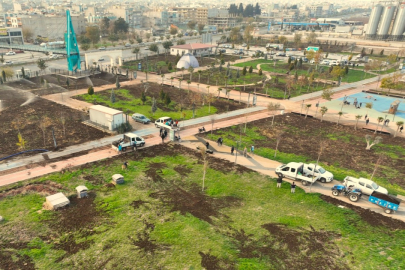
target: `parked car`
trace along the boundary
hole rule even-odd
[[[281,56],[284,57],[287,55],[283,52],[279,52],[275,55],[277,56]]]
[[[10,52],[5,53],[5,55],[10,56],[11,55],[13,55],[17,54],[13,51],[8,51]]]
[[[59,57],[59,55],[53,54],[48,58],[53,59],[58,59]]]
[[[106,60],[102,57],[97,60],[100,62]]]
[[[310,174],[312,174],[315,168],[315,175],[319,180],[320,182],[324,183],[333,181],[334,176],[333,175],[331,172],[327,171],[322,167],[318,165],[312,164],[304,164],[304,172]],[[316,168],[314,167],[316,166]]]
[[[361,189],[362,193],[369,195],[370,195],[375,191],[385,194],[389,194],[386,188],[380,186],[371,180],[363,178],[357,178],[349,176],[346,176],[344,180],[344,184],[345,186],[354,185],[355,188],[357,188]]]
[[[226,53],[226,49],[219,49],[218,51],[221,53]]]
[[[9,61],[5,61],[4,63],[5,65],[9,65],[13,64],[13,61],[7,60]]]
[[[242,47],[247,47],[247,45],[248,44],[244,43],[243,42]]]
[[[169,117],[162,117],[160,118],[155,121],[155,125],[157,128],[165,126],[165,124],[168,120],[169,121],[173,120]],[[167,128],[167,125],[166,126]]]
[[[131,44],[130,43],[126,43],[125,46],[126,47],[131,47]]]
[[[99,47],[99,50],[106,50],[106,47]]]
[[[152,121],[143,115],[138,113],[134,113],[132,116],[133,119],[137,122],[144,123],[142,124],[147,124],[151,122]]]
[[[336,60],[332,60],[329,64],[330,66],[334,66],[338,65],[338,62]]]
[[[330,63],[330,61],[328,60],[324,60],[319,64],[324,65],[329,65]]]

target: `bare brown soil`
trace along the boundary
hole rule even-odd
[[[172,212],[178,211],[184,215],[188,213],[200,219],[212,224],[213,222],[212,217],[219,218],[223,220],[228,218],[220,213],[220,209],[227,207],[236,206],[240,203],[237,198],[231,197],[214,198],[209,196],[202,192],[200,187],[196,185],[191,185],[188,189],[172,184],[161,191],[155,192],[150,194],[150,197],[159,199],[170,206]]]
[[[42,149],[55,150],[52,134],[52,128],[54,131],[55,137],[57,144],[57,149],[62,149],[68,146],[82,143],[91,140],[95,140],[111,135],[96,129],[80,123],[89,117],[85,113],[70,108],[41,98],[36,98],[32,103],[22,106],[26,99],[22,96],[14,94],[7,90],[0,90],[0,95],[6,108],[0,112],[0,121],[1,125],[0,132],[0,150],[0,157],[6,156],[20,152],[24,149],[18,149],[18,135],[19,131],[26,142],[25,146],[25,150],[36,149]],[[43,132],[39,124],[44,122],[45,128],[45,145],[44,143]],[[65,120],[65,135],[62,122],[62,115]]]
[[[3,243],[1,240],[0,245],[0,269],[8,270],[21,269],[33,270],[37,269],[32,259],[28,256],[19,254],[19,251],[28,248],[28,243],[17,243],[13,244],[11,243]],[[30,247],[33,248],[35,247]]]
[[[6,190],[0,193],[0,200],[4,198],[9,196],[22,195],[33,193],[36,193],[43,196],[48,196],[56,193],[59,192],[65,188],[60,184],[54,182],[48,181],[45,182],[40,184],[32,183],[25,185],[21,187],[15,188],[8,190]]]

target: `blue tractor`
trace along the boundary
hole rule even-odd
[[[362,193],[360,189],[354,188],[353,187],[355,186],[351,185],[348,187],[347,187],[344,185],[334,185],[332,188],[332,193],[334,196],[338,196],[341,194],[342,194],[350,199],[350,201],[355,202],[357,202],[361,197]]]

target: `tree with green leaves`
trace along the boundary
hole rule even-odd
[[[177,45],[184,45],[185,44],[185,40],[184,39],[180,39],[178,40],[177,41]]]
[[[244,77],[247,73],[247,69],[246,66],[244,66],[242,72],[242,73]]]
[[[142,105],[144,105],[147,99],[145,94],[142,90],[141,97]]]
[[[320,110],[321,116],[321,123],[323,120],[323,118],[326,113],[328,110],[329,109],[325,106],[322,106]]]
[[[136,59],[138,59],[138,54],[140,51],[140,47],[136,46],[138,47],[134,47],[132,50],[132,53],[136,54]]]
[[[40,72],[44,72],[44,71],[47,67],[45,60],[44,60],[40,58],[40,59],[37,60],[37,67],[42,71]]]
[[[6,73],[4,69],[2,71],[2,76],[3,82],[4,82],[8,81],[6,79]]]
[[[166,106],[170,106],[168,105],[172,102],[171,101],[169,94],[167,94],[166,93],[164,102]]]
[[[159,49],[157,44],[154,43],[149,46],[149,50],[157,54],[158,54]]]
[[[253,67],[251,65],[249,68],[249,73],[251,74],[253,71]]]
[[[162,88],[159,93],[159,97],[162,102],[163,102],[166,94],[165,93]]]
[[[260,68],[258,72],[258,75],[261,76],[262,76],[263,72],[262,74],[262,69]]]
[[[340,119],[343,114],[343,112],[341,111],[339,112],[338,113],[338,118],[337,125],[339,125]]]
[[[120,87],[120,85],[118,75],[116,77],[116,88],[119,89]]]
[[[89,86],[88,91],[88,95],[93,95],[94,94],[94,90],[93,86]]]
[[[162,45],[165,50],[165,55],[166,55],[168,51],[169,51],[171,46],[173,46],[173,43],[170,41],[166,41],[162,43]]]
[[[69,91],[70,84],[69,80],[70,79],[66,78],[66,86]]]
[[[129,24],[122,18],[121,17],[114,21],[114,33],[117,34],[121,32],[123,33],[127,33],[129,28]]]
[[[377,120],[377,126],[375,130],[374,134],[376,134],[380,123],[381,123],[385,120],[384,119],[383,117],[378,117]]]
[[[398,121],[396,122],[397,128],[394,134],[394,137],[396,137],[397,133],[398,132],[400,128],[404,126],[404,122],[402,121]]]
[[[332,89],[324,89],[321,96],[324,99],[330,101],[332,100],[332,97],[334,93]]]
[[[187,23],[187,27],[191,30],[194,30],[197,24],[197,22],[192,20]]]
[[[85,36],[92,42],[93,46],[100,41],[100,31],[99,27],[95,26],[87,26]]]

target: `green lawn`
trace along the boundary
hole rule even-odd
[[[318,194],[306,194],[300,189],[291,195],[289,184],[285,183],[277,190],[275,180],[257,173],[236,171],[231,163],[210,159],[206,175],[205,190],[201,193],[203,168],[199,155],[189,154],[177,147],[163,145],[146,149],[135,155],[131,154],[115,158],[109,162],[102,161],[88,165],[81,169],[69,170],[62,174],[56,173],[31,181],[40,184],[50,185],[48,181],[60,184],[59,189],[66,195],[76,196],[74,188],[78,185],[86,185],[95,197],[84,199],[83,203],[70,205],[67,210],[54,212],[42,210],[45,197],[33,192],[0,199],[0,212],[7,221],[0,224],[0,268],[23,268],[33,264],[39,269],[246,269],[301,269],[304,264],[310,269],[404,269],[403,250],[405,243],[405,231],[384,226],[372,226],[350,209],[337,207],[322,200]],[[103,187],[115,173],[121,173],[125,178],[125,183],[114,188]],[[129,161],[129,168],[125,171],[121,170],[123,160]],[[70,226],[59,227],[62,223]],[[78,220],[76,224],[69,219]],[[90,205],[85,208],[79,205]],[[148,152],[154,153],[152,158]]]
[[[228,86],[235,85],[252,84],[256,82],[260,82],[263,78],[263,75],[261,76],[254,72],[250,73],[248,72],[244,76],[241,69],[239,72],[239,79],[237,74],[237,70],[230,68],[231,77],[227,77],[225,80],[227,69],[226,64],[222,68],[221,72],[218,67],[208,70],[203,70],[199,76],[199,73],[194,73],[192,77],[192,82],[202,83],[212,85],[216,85],[225,86],[227,82]],[[185,81],[189,80],[189,75],[185,75],[184,78]]]
[[[127,111],[131,114],[136,112],[144,115],[152,120],[167,116],[176,119],[183,119],[182,113],[186,113],[186,119],[191,118],[193,114],[190,106],[183,105],[183,109],[180,111],[180,104],[174,101],[174,98],[172,94],[172,101],[167,107],[158,97],[157,99],[158,110],[153,114],[151,110],[152,102],[152,97],[147,95],[147,99],[143,105],[140,97],[136,97],[130,93],[130,91],[126,89],[120,89],[118,90],[114,90],[116,101],[112,104],[110,96],[112,90],[107,90],[102,92],[98,92],[92,95],[85,94],[77,96],[78,99],[91,103],[105,105],[105,106],[121,110],[125,113]],[[195,117],[201,117],[217,113],[217,108],[213,105],[205,104],[207,105],[202,106],[196,105]],[[185,98],[188,94],[186,90],[181,90]],[[176,91],[180,91],[177,88]],[[168,95],[171,95],[170,91]]]

